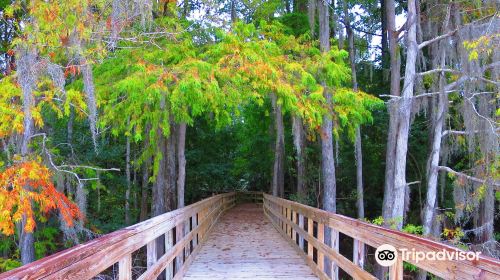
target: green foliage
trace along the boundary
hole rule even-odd
[[[371,111],[378,109],[383,108],[384,102],[376,97],[360,91],[356,92],[347,88],[340,88],[335,91],[333,96],[335,115],[340,124],[340,129],[345,128],[350,139],[353,141],[355,137],[355,128],[360,125],[374,122]],[[337,136],[339,131],[335,129]]]
[[[403,227],[403,231],[407,233],[418,235],[422,235],[423,233],[423,226],[410,224],[407,224]]]
[[[34,235],[35,239],[35,255],[36,259],[40,259],[47,255],[51,252],[54,252],[57,248],[56,239],[59,234],[59,229],[52,227],[42,227],[44,228],[39,228],[35,231]]]
[[[404,271],[407,271],[415,273],[419,271],[419,268],[416,266],[410,263],[404,262],[403,263],[403,267]]]
[[[384,222],[384,220],[382,216],[380,216],[371,221],[372,224],[373,222],[373,224],[381,226]]]
[[[0,258],[0,273],[3,272],[5,272],[16,268],[21,266],[23,264],[19,261],[14,259],[6,258]]]

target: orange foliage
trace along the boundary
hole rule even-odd
[[[13,165],[0,174],[0,232],[6,235],[10,235],[14,233],[14,223],[19,222],[24,216],[26,219],[24,230],[27,232],[32,232],[36,225],[34,212],[35,206],[42,214],[47,214],[49,211],[57,209],[68,226],[72,226],[74,219],[82,219],[83,215],[75,204],[68,199],[65,195],[57,191],[51,179],[51,173],[47,167],[35,161],[29,161]]]

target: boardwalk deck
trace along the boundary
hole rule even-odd
[[[230,210],[222,216],[211,232],[190,266],[184,279],[278,279],[318,279],[304,260],[276,230],[264,215],[261,205],[251,204],[241,204]]]

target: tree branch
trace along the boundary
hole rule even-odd
[[[431,74],[444,72],[455,73],[459,73],[459,71],[452,69],[444,68],[446,69],[433,69],[428,71],[417,73],[417,75],[422,76]]]
[[[418,45],[418,48],[419,50],[433,43],[451,36],[455,34],[456,32],[469,25],[471,25],[491,17],[495,16],[495,14],[492,14],[475,21],[469,23],[465,25],[459,27],[453,30],[441,35],[429,40],[423,42]]]
[[[445,34],[441,35],[429,40],[423,42],[418,45],[418,49],[421,49],[427,46],[428,45],[433,43],[451,36],[455,34],[459,29],[459,28],[456,29],[451,31]]]
[[[500,183],[497,182],[493,180],[485,180],[475,177],[471,176],[461,172],[456,171],[449,167],[445,166],[438,166],[439,170],[445,171],[447,172],[474,182],[484,184],[490,184],[498,189],[500,189]]]

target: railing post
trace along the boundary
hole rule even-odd
[[[285,208],[286,214],[286,218],[288,223],[291,219],[291,215],[290,211],[292,211],[288,208]],[[288,224],[287,222],[286,225],[286,233],[289,238],[291,237],[291,228]]]
[[[184,235],[184,232],[183,234],[185,224],[184,221],[181,221],[180,223],[176,225],[176,244],[180,243],[181,242]],[[181,269],[184,259],[183,254],[184,256],[184,250],[181,250],[179,254],[176,257],[176,270],[175,268],[176,273]]]
[[[205,209],[201,209],[199,213],[198,214],[198,224],[202,224],[203,223],[205,218],[204,213]],[[198,242],[201,242],[203,240],[204,232],[204,227],[201,227],[199,232],[198,235]]]
[[[154,264],[157,260],[156,240],[157,239],[155,239],[147,243],[147,267],[148,269],[154,265]]]
[[[403,278],[403,262],[401,257],[399,256],[398,256],[395,263],[390,267],[389,268],[389,279],[392,280],[402,280]]]
[[[324,243],[324,224],[318,222],[317,237],[319,238],[317,238],[319,242]],[[324,272],[324,255],[318,248],[318,257],[317,259],[318,263],[317,263],[320,270],[320,271]]]
[[[339,252],[339,232],[333,229],[331,229],[331,245],[333,249],[337,252]],[[331,272],[332,279],[336,279],[335,280],[339,279],[339,272],[338,265],[332,260],[330,260],[330,264]]]
[[[184,224],[184,236],[189,234],[190,230],[191,221],[191,217],[188,217]],[[185,258],[187,259],[190,254],[191,244],[189,240],[188,242],[184,248],[185,248]]]
[[[292,223],[295,224],[297,224],[297,215],[296,211],[292,210],[291,211],[292,219]],[[293,230],[293,227],[291,227],[292,239],[296,245],[297,239],[297,238],[295,230]]]
[[[364,268],[365,251],[365,247],[364,243],[356,239],[354,239],[353,250],[353,262],[357,265],[362,268]]]
[[[193,223],[192,226],[193,230],[197,228],[198,226],[198,216],[196,213],[192,218]],[[196,234],[193,238],[193,248],[196,248],[198,244],[198,239]]]
[[[171,229],[164,235],[165,237],[165,252],[169,252],[170,249],[174,246],[173,237],[173,229]],[[174,273],[173,267],[173,263],[171,262],[167,267],[165,270],[166,275],[166,279],[173,279],[173,271]]]
[[[299,227],[302,229],[304,229],[304,217],[299,211]],[[303,252],[304,249],[304,237],[299,234],[299,246]]]
[[[119,262],[119,280],[131,280],[132,278],[132,259],[131,254],[126,254]]]
[[[282,217],[285,217],[286,220],[286,211],[284,206],[282,205],[280,205],[281,209]],[[286,232],[286,226],[284,220],[282,220],[281,223],[283,232],[287,233]]]
[[[308,231],[307,229],[308,234],[310,237],[314,237],[313,234],[313,225],[314,227],[313,221],[312,219],[308,217],[307,219],[308,221]],[[312,242],[308,242],[308,247],[307,252],[308,256],[312,261],[313,257],[313,247],[311,243]]]

